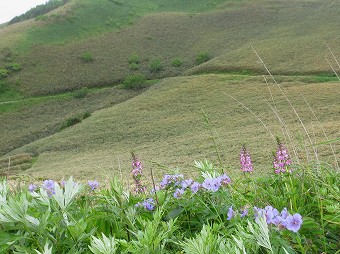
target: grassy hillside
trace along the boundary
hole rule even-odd
[[[145,73],[149,79],[205,72],[235,71],[246,70],[256,73],[263,73],[263,69],[251,48],[253,45],[275,73],[291,75],[317,73],[333,75],[332,69],[324,58],[330,56],[326,43],[331,47],[335,55],[340,55],[340,49],[337,42],[340,34],[338,32],[340,3],[333,1],[214,1],[212,5],[207,5],[208,1],[175,1],[170,5],[165,1],[130,1],[126,2],[101,0],[97,1],[74,1],[64,7],[64,12],[52,15],[44,20],[38,20],[36,25],[25,33],[25,38],[12,47],[14,52],[19,52],[14,60],[22,65],[20,72],[12,73],[6,81],[7,85],[26,95],[52,94],[77,89],[82,86],[93,87],[119,83],[132,73]],[[211,60],[196,67],[196,57],[202,53],[207,53]],[[154,72],[150,66],[153,60],[158,60],[163,68]],[[135,55],[139,57],[140,64],[131,66],[128,59]],[[170,63],[177,58],[184,63],[179,67],[174,67]],[[83,57],[86,52],[93,61],[87,62]],[[24,54],[20,49],[29,49]]]
[[[306,122],[309,132],[317,137],[315,142],[326,140],[321,135],[321,131],[300,94],[304,96],[319,117],[323,127],[332,139],[339,137],[339,86],[333,70],[340,71],[332,55],[340,58],[339,31],[340,2],[334,1],[270,1],[184,0],[168,1],[73,0],[62,7],[36,19],[0,28],[0,70],[8,72],[8,77],[0,77],[0,156],[25,153],[36,157],[32,159],[33,167],[27,172],[37,176],[67,175],[71,174],[84,178],[96,172],[98,177],[105,176],[109,170],[117,170],[128,163],[130,150],[134,150],[151,165],[152,160],[170,167],[180,165],[190,172],[193,160],[214,159],[218,163],[216,152],[211,139],[211,130],[215,136],[223,165],[229,170],[237,169],[239,148],[244,143],[248,144],[255,156],[258,169],[264,172],[268,171],[275,140],[255,117],[227,95],[231,94],[244,103],[263,119],[275,135],[283,135],[277,120],[262,97],[272,100],[262,76],[267,73],[252,48],[256,50],[284,88]],[[297,120],[277,89],[273,87],[274,99],[294,133],[293,137],[298,147],[300,158],[305,153],[302,148],[307,140]],[[144,74],[154,86],[149,90],[123,90],[121,84],[128,76]],[[328,160],[331,152],[321,145],[319,155]],[[210,120],[211,129],[206,129],[202,108]],[[75,126],[61,130],[62,126],[70,125],[73,121],[82,121]],[[87,92],[78,98],[82,88]]]
[[[151,163],[152,161],[166,166],[166,171],[175,166],[181,166],[181,172],[192,173],[193,161],[208,158],[219,164],[211,136],[211,131],[216,141],[223,166],[228,172],[238,171],[238,155],[242,144],[246,144],[252,153],[257,172],[269,172],[271,168],[272,151],[275,150],[275,140],[259,121],[243,107],[227,95],[231,95],[243,103],[265,122],[273,136],[283,136],[278,120],[265,101],[274,101],[280,114],[288,125],[294,139],[294,146],[285,140],[291,151],[295,148],[302,162],[306,160],[304,147],[308,142],[297,119],[276,86],[270,83],[271,99],[270,93],[262,77],[252,77],[209,74],[209,75],[164,79],[161,83],[140,95],[115,106],[97,111],[81,123],[16,150],[12,153],[30,152],[38,156],[32,168],[26,172],[35,176],[59,178],[68,175],[74,175],[81,178],[95,177],[101,179],[114,172],[128,176],[130,169],[125,166],[129,164],[131,149],[145,161],[147,169],[152,166],[162,175],[162,168]],[[314,142],[324,141],[321,127],[325,130],[330,139],[338,137],[340,120],[338,99],[340,94],[337,83],[304,83],[303,82],[282,82],[282,87],[304,122]],[[328,146],[319,146],[319,154],[322,159],[334,160]],[[319,119],[321,126],[317,123],[301,96],[306,99]],[[207,128],[202,110],[208,115],[210,128]]]

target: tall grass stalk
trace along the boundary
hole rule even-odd
[[[338,61],[333,52],[328,44],[326,44],[326,45],[332,56],[335,61],[336,62],[339,69],[340,71],[340,65]]]
[[[298,119],[311,145],[313,144],[313,143],[305,125],[297,112],[295,108],[289,99],[286,94],[276,80],[264,62],[253,46],[251,46],[256,55],[259,59],[262,65],[263,65],[267,72],[269,74],[273,81],[279,89],[288,103],[292,109],[294,113]],[[312,147],[313,149],[316,160],[317,161],[318,161],[317,159],[318,157],[314,147]]]
[[[271,98],[273,104],[272,105],[267,101],[265,100],[269,107],[270,107],[277,118],[280,124],[282,129],[283,135],[285,138],[287,137],[290,145],[295,156],[296,160],[296,161],[299,165],[300,162],[299,157],[296,150],[296,146],[295,146],[293,141],[292,140],[289,129],[284,120],[280,115],[275,103],[275,101],[269,85],[265,75],[263,75],[263,77],[266,83],[266,85],[269,91]]]
[[[313,109],[312,109],[310,105],[303,95],[301,95],[302,98],[310,110],[312,114],[319,126],[320,128],[321,126],[320,122]],[[339,166],[335,151],[334,147],[333,147],[332,143],[329,143],[330,147],[331,150],[334,157],[335,168],[338,170],[339,170]],[[327,135],[323,128],[321,128],[323,134],[327,142],[331,141],[330,140]]]
[[[325,59],[326,61],[329,65],[338,79],[340,82],[340,77],[338,75],[336,71],[330,62],[326,57]]]
[[[273,141],[274,140],[276,143],[276,139],[275,137],[268,127],[259,116],[258,116],[250,109],[240,101],[231,95],[225,92],[223,93],[237,102],[242,106],[254,116],[256,116],[254,117],[260,121],[260,122],[268,132],[270,135]]]
[[[219,150],[218,149],[216,142],[215,137],[212,131],[212,129],[210,125],[209,119],[205,111],[201,108],[202,114],[203,112],[204,122],[205,124],[210,133],[212,142],[213,142],[213,146],[215,150],[217,158],[218,158],[219,164],[222,174],[224,174],[224,171],[222,161]]]

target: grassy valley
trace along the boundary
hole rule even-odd
[[[336,58],[340,53],[337,43],[338,3],[333,1],[182,1],[175,1],[170,4],[166,1],[79,1],[75,0],[41,17],[11,25],[0,29],[0,67],[8,72],[7,77],[0,80],[1,154],[5,157],[15,154],[28,152],[37,158],[29,173],[41,176],[49,175],[47,167],[53,172],[58,168],[59,175],[77,175],[87,177],[98,167],[98,159],[104,171],[119,168],[120,163],[128,161],[130,149],[140,153],[148,160],[171,166],[180,165],[187,168],[194,160],[217,156],[211,140],[212,132],[224,164],[231,169],[237,169],[237,154],[242,143],[250,143],[258,155],[259,169],[265,172],[271,156],[273,138],[255,117],[236,101],[228,97],[229,93],[264,119],[274,135],[282,136],[278,121],[263,97],[270,101],[270,94],[262,75],[268,74],[256,55],[257,51],[299,110],[310,131],[316,135],[315,142],[324,140],[307,104],[298,95],[303,94],[320,119],[321,124],[332,139],[338,137],[339,111],[337,78],[332,69],[338,70]],[[300,136],[299,146],[307,141],[287,103],[280,112],[285,115],[295,131],[294,136]],[[143,89],[127,90],[123,88],[127,79],[142,77]],[[205,126],[202,109],[212,121],[210,129]],[[282,95],[277,90],[275,102],[283,103]],[[71,128],[61,129],[71,123],[82,122]],[[7,66],[18,66],[15,70]],[[87,173],[79,172],[80,167]],[[329,152],[322,152],[329,157]]]
[[[97,179],[105,178],[107,174],[118,174],[122,169],[124,175],[128,176],[128,169],[121,166],[128,164],[131,156],[129,151],[135,151],[151,167],[155,167],[157,174],[162,174],[171,168],[180,167],[182,172],[196,172],[192,167],[194,160],[202,160],[209,158],[216,165],[220,164],[211,137],[215,139],[223,167],[229,172],[237,172],[239,167],[238,154],[242,144],[246,144],[252,152],[257,171],[264,173],[271,171],[270,166],[276,142],[275,136],[284,137],[278,120],[266,102],[269,102],[275,106],[290,130],[295,142],[288,147],[296,149],[302,161],[307,161],[304,147],[309,143],[297,118],[276,86],[271,82],[269,91],[263,77],[252,77],[209,74],[197,76],[165,79],[142,94],[112,107],[96,111],[81,123],[16,150],[11,153],[32,153],[40,156],[28,173],[38,177],[55,176],[59,177],[71,175],[87,179],[95,173]],[[282,88],[295,106],[313,139],[314,144],[325,140],[322,130],[326,131],[330,140],[339,136],[339,99],[338,83],[304,83],[291,81],[281,83]],[[324,145],[318,148],[321,157],[334,163],[334,158],[328,145]],[[240,104],[227,95],[232,96],[248,107],[265,122],[268,130],[250,113]],[[320,122],[316,121],[303,99],[307,100]],[[204,114],[209,118],[209,129],[206,125]],[[272,93],[274,104],[270,94]]]
[[[340,253],[339,183],[340,91],[339,1],[321,0],[78,0],[61,1],[51,0],[48,4],[32,11],[26,15],[50,8],[54,10],[26,21],[0,26],[0,253],[86,253],[103,254],[126,253],[237,254],[241,253],[274,254]]]

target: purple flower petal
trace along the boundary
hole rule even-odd
[[[229,210],[227,214],[228,218],[227,216],[227,220],[231,220],[233,218],[234,214],[234,212],[232,206],[231,207],[230,205]]]
[[[296,213],[297,214],[292,215],[288,215],[286,219],[286,228],[291,231],[296,232],[299,230],[302,224],[303,220],[301,215]]]
[[[28,188],[29,192],[34,192],[37,188],[38,187],[34,184],[29,184]]]

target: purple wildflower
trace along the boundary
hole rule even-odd
[[[47,191],[48,195],[50,196],[54,194],[55,194],[55,182],[52,180],[44,180],[43,184],[43,188]]]
[[[154,210],[155,204],[155,203],[154,199],[150,198],[147,199],[142,202],[142,203],[140,202],[135,205],[137,207],[145,207],[143,208],[149,211],[150,211]]]
[[[299,214],[297,213],[293,215],[288,215],[286,219],[286,228],[291,231],[296,232],[299,230],[302,224],[303,220],[302,221],[302,216]]]
[[[276,209],[271,206],[266,206],[264,210],[264,215],[266,219],[267,224],[271,224],[272,222],[274,225],[274,220],[277,215],[278,217],[278,213],[279,214],[277,209]]]
[[[287,149],[284,145],[285,144],[281,143],[278,139],[278,146],[273,162],[274,172],[277,174],[286,172],[286,167],[290,165],[291,164],[291,160]]]
[[[165,189],[171,186],[176,186],[174,187],[181,186],[183,182],[183,175],[181,174],[175,174],[173,175],[164,175],[163,179],[160,184],[160,187],[161,189]]]
[[[34,184],[29,184],[28,188],[29,192],[34,192],[37,188],[38,187]]]
[[[243,146],[240,153],[240,158],[241,170],[244,172],[251,172],[253,171],[253,167],[251,157],[249,152],[246,148],[244,144]]]
[[[141,161],[139,161],[137,157],[133,154],[132,155],[133,159],[132,166],[132,176],[134,181],[135,187],[134,191],[137,193],[145,193],[146,189],[146,187],[142,184],[141,179],[141,177],[143,173],[143,166]]]
[[[182,189],[176,189],[174,193],[175,194],[173,194],[176,199],[180,197],[184,194],[184,190]]]
[[[227,216],[227,220],[231,220],[233,218],[234,214],[234,212],[232,206],[230,206],[227,214],[228,218]]]
[[[247,208],[245,208],[239,212],[241,213],[240,217],[242,218],[248,215],[248,211],[249,212]]]
[[[193,181],[192,179],[186,179],[188,180],[183,180],[181,184],[182,189],[184,189],[184,190],[190,186],[192,186],[190,185],[194,182]]]
[[[281,211],[281,217],[284,219],[286,219],[289,214],[286,207]]]
[[[191,187],[191,190],[194,195],[199,189],[199,187],[200,189],[202,185],[200,183],[196,182],[195,182],[193,183],[192,183],[190,187]]]
[[[273,224],[282,229],[282,228],[286,228],[291,231],[296,232],[299,230],[302,223],[302,216],[299,214],[290,215],[285,207],[280,214],[277,209],[276,209],[271,206],[266,206],[265,209],[254,207],[255,219],[255,221],[257,221],[259,216],[260,217],[264,217],[266,220],[267,224]]]
[[[145,209],[149,211],[150,211],[154,210],[155,204],[155,203],[154,199],[150,198],[147,199],[142,203]]]
[[[91,191],[93,191],[99,187],[99,183],[96,181],[88,181],[88,184],[91,189]]]
[[[65,180],[62,180],[60,184],[62,188],[63,187],[64,188],[66,183]]]
[[[257,207],[255,205],[254,207],[254,211],[255,221],[258,222],[260,216],[261,218],[265,217],[265,210]]]
[[[220,188],[221,184],[221,179],[217,177],[218,178],[206,178],[202,184],[203,185],[201,186],[207,190],[215,192]]]
[[[218,177],[222,185],[225,185],[230,183],[231,181],[231,179],[228,175],[224,174]]]

